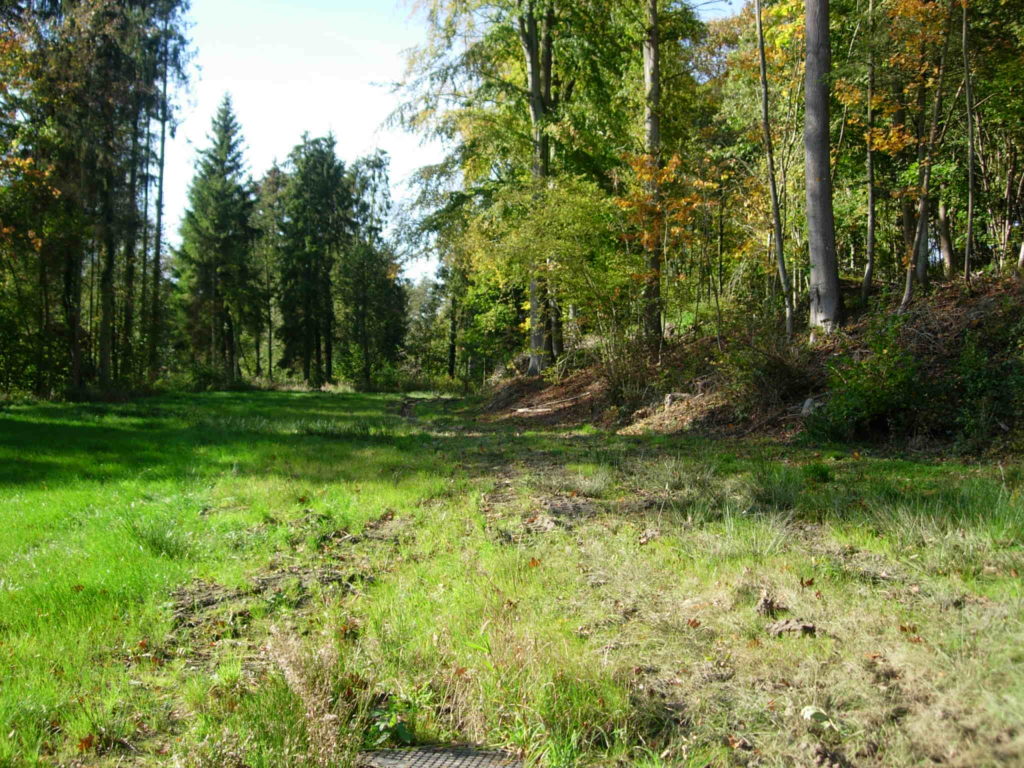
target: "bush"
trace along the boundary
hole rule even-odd
[[[904,320],[900,317],[882,317],[866,335],[867,350],[855,355],[844,355],[828,365],[829,401],[808,421],[808,431],[814,437],[829,440],[867,439],[912,432],[922,401],[927,399],[918,375],[919,367],[917,360],[902,348],[899,337]]]
[[[993,436],[1008,433],[1024,419],[1024,321],[1002,338],[984,338],[974,330],[967,335],[955,368],[956,382],[960,403],[957,413],[958,438],[967,450],[977,450],[989,442]]]
[[[800,400],[814,390],[812,351],[803,345],[790,343],[774,324],[749,330],[750,342],[733,344],[716,364],[721,389],[734,406],[739,417],[745,418],[766,410],[773,410]]]

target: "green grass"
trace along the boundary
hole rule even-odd
[[[345,394],[249,393],[162,397],[125,405],[26,405],[0,412],[0,640],[0,765],[346,765],[357,750],[381,744],[469,741],[509,748],[542,765],[805,765],[845,759],[856,765],[1004,765],[1024,760],[1024,624],[1020,574],[1024,571],[1024,474],[1019,466],[968,465],[757,443],[615,436],[589,428],[571,433],[474,424],[464,404],[421,398],[412,420],[400,417],[397,398]],[[795,617],[817,625],[815,637],[770,637],[755,606],[766,590]],[[800,716],[809,705],[828,713],[825,725]]]

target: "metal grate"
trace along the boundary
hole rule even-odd
[[[468,747],[420,747],[422,748],[395,750],[382,750],[360,754],[357,764],[360,768],[522,768],[523,763],[502,752],[480,750]]]

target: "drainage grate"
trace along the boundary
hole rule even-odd
[[[504,752],[480,750],[468,747],[422,747],[413,749],[385,750],[364,753],[360,755],[357,764],[360,768],[522,768],[523,763]]]

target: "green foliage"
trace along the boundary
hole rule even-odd
[[[812,417],[808,426],[809,434],[828,440],[843,440],[885,437],[895,434],[908,434],[915,422],[917,406],[925,396],[926,385],[919,378],[917,361],[900,343],[900,332],[905,320],[901,317],[883,317],[877,320],[865,340],[867,348],[856,355],[843,355],[828,364],[829,399]]]
[[[974,331],[968,333],[957,361],[954,373],[960,404],[956,418],[961,442],[969,450],[978,450],[990,442],[993,437],[1006,437],[1024,422],[1024,320],[1002,333],[995,329],[989,333]]]
[[[754,322],[729,331],[730,345],[713,362],[715,375],[723,392],[739,417],[744,418],[770,412],[802,400],[813,391],[815,383],[813,371],[813,352],[806,346],[792,343],[786,339],[776,318],[771,315],[761,323]]]
[[[255,234],[250,224],[254,205],[252,182],[246,175],[242,151],[243,139],[229,96],[225,96],[213,121],[209,148],[200,153],[196,174],[189,191],[189,206],[182,223],[182,244],[178,257],[179,285],[184,294],[186,326],[194,358],[204,359],[207,369],[220,368],[222,380],[230,382],[238,378],[238,362],[243,329],[253,316],[256,300],[252,246]]]

